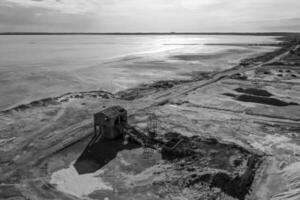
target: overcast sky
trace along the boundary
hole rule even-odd
[[[245,31],[251,32],[260,31],[300,31],[300,0],[0,0],[0,32],[13,31],[80,32],[180,32]]]

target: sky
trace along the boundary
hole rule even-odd
[[[279,31],[300,32],[300,0],[0,0],[0,32],[258,32]]]

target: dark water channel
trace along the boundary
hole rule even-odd
[[[231,97],[233,97],[235,100],[245,102],[250,102],[255,103],[281,107],[295,105],[299,105],[298,103],[292,102],[287,102],[274,98],[272,94],[265,90],[252,88],[242,89],[244,88],[238,88],[234,90],[242,94],[224,93],[223,95]]]
[[[257,96],[268,97],[272,96],[274,95],[269,92],[265,90],[253,88],[249,88],[245,89],[241,88],[238,88],[234,90],[237,91],[237,92],[246,94],[251,95]]]
[[[287,106],[294,105],[298,105],[297,103],[291,102],[285,102],[275,98],[262,97],[250,95],[241,95],[237,97],[236,96],[236,100],[246,102],[250,102],[264,104],[269,105],[282,107]]]

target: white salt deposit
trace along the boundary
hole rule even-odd
[[[108,184],[103,181],[100,176],[103,172],[103,170],[99,170],[94,173],[88,174],[79,175],[72,163],[70,167],[69,168],[60,170],[56,172],[52,175],[50,183],[55,184],[57,189],[60,191],[82,198],[87,196],[97,190],[112,190],[112,187]]]

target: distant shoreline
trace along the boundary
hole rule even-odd
[[[254,35],[261,36],[285,36],[289,35],[298,34],[297,32],[109,32],[105,33],[91,32],[43,32],[2,32],[0,35],[251,35],[256,36]]]
[[[133,87],[128,88],[114,93],[100,89],[101,90],[79,91],[70,91],[59,95],[42,98],[25,103],[17,104],[9,107],[2,110],[0,108],[0,114],[4,113],[8,113],[12,111],[20,111],[37,106],[45,106],[65,102],[67,102],[71,99],[79,99],[87,96],[94,97],[102,96],[105,98],[110,97],[118,99],[129,100],[129,101],[137,99],[142,97],[145,95],[151,95],[151,92],[156,92],[161,89],[169,89],[175,86],[182,84],[208,79],[218,75],[220,72],[209,72],[207,73],[200,71],[196,72],[193,72],[193,76],[186,80],[184,79],[180,79],[158,80],[151,83],[141,83]],[[260,54],[255,57],[244,58],[244,63],[255,64],[255,62],[265,61],[270,54],[273,57],[281,52],[279,48],[279,50],[275,50],[268,53],[264,53]],[[280,43],[276,44],[236,44],[232,43],[228,45],[247,46],[273,46],[282,47]],[[242,60],[238,65],[224,71],[224,72],[230,71],[242,65]],[[287,40],[288,39],[281,34],[282,38],[279,41]],[[206,44],[209,45],[227,45],[220,43],[218,44]],[[291,45],[289,42],[287,46]]]

